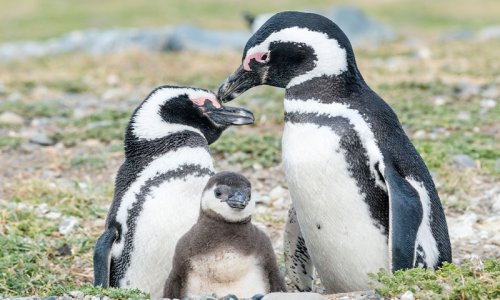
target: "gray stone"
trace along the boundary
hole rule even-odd
[[[207,51],[211,52],[229,49],[241,50],[250,36],[250,32],[236,31],[229,31],[207,30],[187,25],[172,28],[166,27],[139,29],[120,29],[75,31],[62,36],[42,41],[24,41],[7,43],[0,45],[0,59],[5,61],[33,57],[39,57],[74,52],[81,52],[95,54],[112,53],[134,48],[149,51],[161,51],[184,50]]]
[[[479,94],[480,90],[480,86],[467,81],[461,81],[459,84],[458,89],[459,87],[459,96],[465,98]]]
[[[44,215],[44,217],[48,219],[57,219],[61,218],[62,214],[58,212],[50,212]]]
[[[7,111],[0,114],[0,122],[1,124],[16,125],[21,125],[24,123],[24,119],[20,116],[17,113]]]
[[[55,141],[48,137],[46,134],[42,133],[36,133],[30,138],[30,142],[43,146],[47,146],[54,145],[55,143]]]
[[[411,291],[407,291],[401,295],[400,299],[403,300],[413,300],[415,299],[413,293]]]
[[[188,25],[184,25],[173,28],[167,41],[163,49],[166,51],[170,51],[189,50],[207,52],[215,52],[223,50],[235,50],[239,51],[243,49],[246,43],[251,36],[249,32],[241,31],[208,30]]]
[[[456,218],[448,217],[447,220],[449,225],[450,237],[454,240],[458,240],[471,237],[475,234],[474,226],[478,220],[478,216],[474,213],[467,213]]]
[[[266,295],[261,299],[264,300],[326,300],[326,298],[317,293],[271,293]]]
[[[396,34],[387,26],[372,19],[368,16],[360,9],[354,6],[349,5],[335,6],[324,14],[324,15],[334,21],[344,32],[348,37],[354,46],[373,45],[382,42],[391,41],[396,38]]]
[[[69,233],[73,232],[75,228],[78,224],[78,220],[76,218],[70,217],[69,218],[65,218],[59,225],[59,227],[58,229],[60,233],[64,235],[68,235]]]
[[[417,47],[413,52],[413,56],[417,58],[423,59],[427,59],[431,57],[432,55],[432,53],[430,49],[426,47],[422,46]]]
[[[460,28],[462,29],[458,29],[450,31],[444,32],[441,36],[441,40],[445,41],[458,40],[468,40],[474,38],[475,34],[475,33],[472,29],[468,28]]]
[[[77,299],[84,299],[82,298],[86,295],[83,292],[79,291],[73,291],[69,292],[69,295],[74,298]]]
[[[0,45],[0,60],[7,60],[20,59],[28,57],[40,57],[80,51],[81,52],[96,54],[115,52],[131,48],[137,48],[147,50],[158,51],[162,49],[168,37],[170,30],[167,26],[162,28],[130,29],[121,29],[99,30],[94,29],[83,31],[77,31],[71,32],[60,37],[53,38],[43,41],[24,41],[7,43]]]
[[[454,154],[456,155],[452,155],[451,157],[453,161],[452,165],[456,168],[461,169],[470,168],[474,168],[476,167],[476,163],[474,159],[473,160],[470,156],[463,154]]]
[[[491,109],[489,108],[494,108],[497,104],[497,102],[493,99],[484,99],[480,100],[480,106],[484,108]]]
[[[479,39],[484,40],[500,39],[500,25],[495,25],[493,26],[489,26],[482,29],[480,31],[478,35]]]
[[[320,12],[315,12],[333,20],[344,32],[348,37],[354,46],[372,46],[382,42],[391,41],[396,38],[395,32],[385,25],[372,19],[368,16],[360,9],[354,6],[348,5],[343,5],[339,6],[335,6],[326,11]],[[256,31],[270,18],[275,14],[266,13],[253,17],[251,25],[252,32]]]
[[[456,118],[459,120],[464,121],[469,121],[471,118],[471,116],[469,112],[465,111],[459,111],[457,114]]]
[[[493,84],[490,84],[483,88],[481,95],[486,98],[495,98],[499,95],[499,91],[497,85]]]
[[[275,201],[281,198],[284,198],[287,194],[287,190],[286,190],[282,187],[278,185],[270,191],[269,196],[271,200],[271,201]]]
[[[251,17],[251,25],[250,23],[251,30],[252,32],[256,32],[262,25],[274,15],[274,13],[264,13],[266,14],[261,14],[254,17]]]

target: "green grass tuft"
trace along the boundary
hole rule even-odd
[[[267,134],[263,135],[237,135],[233,133],[227,133],[222,135],[220,139],[210,147],[214,155],[221,155],[228,159],[232,163],[241,163],[244,168],[250,167],[256,162],[264,167],[268,167],[281,163],[281,137]]]
[[[459,265],[445,263],[442,268],[435,270],[419,268],[396,271],[393,275],[384,270],[379,271],[377,274],[370,274],[371,278],[377,282],[372,284],[376,292],[382,296],[389,298],[398,297],[407,291],[411,291],[417,299],[498,299],[500,296],[500,259],[491,258],[483,262],[479,261],[469,261]]]
[[[137,289],[128,289],[110,288],[104,289],[99,287],[95,287],[91,285],[85,285],[78,289],[87,295],[99,296],[106,296],[110,298],[119,300],[124,299],[150,299],[149,294],[143,292]]]
[[[17,149],[21,144],[22,142],[22,138],[4,136],[0,136],[0,148],[4,148]]]

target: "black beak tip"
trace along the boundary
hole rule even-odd
[[[227,88],[226,89],[227,83],[223,83],[219,88],[218,90],[217,97],[222,103],[226,103],[234,99],[235,98],[234,94],[226,94]]]

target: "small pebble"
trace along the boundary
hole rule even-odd
[[[452,165],[456,168],[461,169],[470,168],[474,168],[476,167],[476,163],[474,159],[473,160],[470,156],[463,154],[455,154],[457,155],[452,155],[451,157],[453,161]]]
[[[57,254],[60,256],[68,256],[72,254],[72,252],[71,247],[67,244],[65,242],[65,244],[57,249]],[[74,297],[79,299],[81,299],[73,295],[73,293],[82,293],[81,294],[81,298],[83,298],[84,294],[83,292],[78,291],[74,291],[70,292],[70,294],[73,298]]]
[[[412,292],[410,291],[406,291],[405,293],[401,295],[400,299],[403,300],[414,300],[414,296]]]
[[[84,299],[82,298],[86,295],[83,292],[79,291],[72,291],[68,293],[70,294],[69,295],[73,297],[73,298],[80,299]],[[67,246],[66,243],[65,246]]]
[[[43,146],[48,146],[53,145],[55,144],[54,140],[53,140],[48,137],[43,133],[37,133],[30,138],[30,142]]]
[[[491,99],[482,99],[480,102],[480,106],[484,108],[494,108],[496,105],[497,104],[495,100]]]
[[[24,123],[24,119],[20,116],[17,113],[7,111],[0,114],[0,122],[1,124],[16,125],[21,125]]]
[[[64,235],[66,235],[72,232],[75,228],[78,223],[78,220],[75,218],[65,218],[59,225],[59,232]]]

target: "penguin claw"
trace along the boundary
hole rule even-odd
[[[253,300],[262,300],[264,297],[265,296],[261,294],[257,294],[255,295],[250,299]]]

